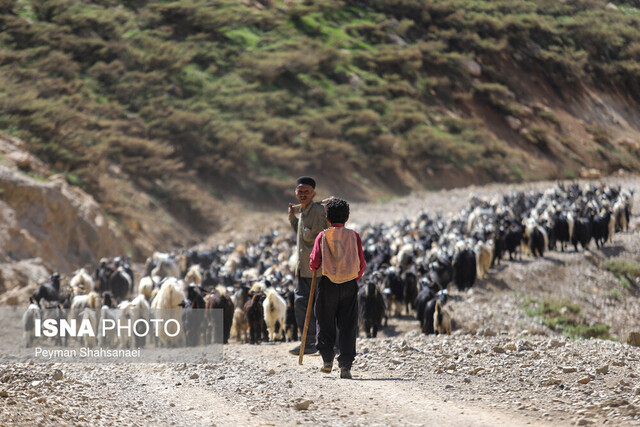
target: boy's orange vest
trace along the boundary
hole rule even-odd
[[[342,227],[334,227],[324,230],[323,234],[321,247],[322,259],[322,274],[326,276],[334,283],[343,283],[357,278],[360,270],[360,262],[357,245],[357,237],[355,231]]]

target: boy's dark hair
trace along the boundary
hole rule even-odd
[[[326,208],[326,216],[330,223],[344,223],[348,220],[350,212],[348,202],[342,199],[332,199],[327,203]]]

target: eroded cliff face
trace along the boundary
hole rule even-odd
[[[44,280],[49,272],[56,271],[67,274],[80,267],[96,265],[100,257],[124,253],[124,241],[114,225],[93,198],[81,190],[68,184],[63,175],[48,175],[48,168],[36,158],[24,151],[19,140],[0,138],[0,151],[4,160],[0,167],[0,292]]]

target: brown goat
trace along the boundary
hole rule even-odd
[[[234,311],[233,318],[232,331],[235,336],[239,342],[248,343],[247,329],[248,331],[248,323],[245,318],[245,314],[243,309],[237,308]]]
[[[442,333],[451,334],[451,318],[449,314],[442,306],[440,300],[437,300],[435,305],[434,316],[434,333],[438,334]]]

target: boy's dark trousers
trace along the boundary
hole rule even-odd
[[[317,339],[316,346],[326,364],[333,361],[335,355],[334,346],[336,339],[336,325],[340,332],[338,346],[340,353],[338,360],[339,366],[350,370],[356,353],[357,321],[357,299],[358,287],[355,279],[344,283],[336,284],[330,281],[326,276],[322,276],[319,282],[315,310],[317,325]]]

